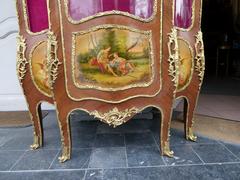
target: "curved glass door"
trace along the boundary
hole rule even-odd
[[[174,25],[177,27],[184,29],[188,29],[192,26],[193,22],[193,6],[194,0],[175,0],[174,20]]]
[[[128,13],[142,19],[148,19],[152,16],[154,9],[154,0],[68,0],[68,8],[69,14],[74,21],[79,21],[90,16],[92,16],[105,12],[117,11],[125,13]]]
[[[26,1],[26,6],[27,6],[25,10],[27,11],[28,19],[29,20],[25,19],[28,21],[29,29],[31,31],[35,33],[38,32],[42,31],[46,29],[48,29],[48,16],[47,5],[47,1],[45,0],[23,0]]]

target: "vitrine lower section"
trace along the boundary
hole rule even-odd
[[[150,2],[136,1],[138,5],[136,11],[119,11],[118,5],[106,12],[104,6],[108,4],[103,2],[103,9],[89,14],[78,16],[75,11],[76,3],[72,4],[65,0],[54,0],[49,2],[49,8],[52,9],[50,16],[52,37],[48,39],[56,39],[49,42],[53,48],[49,54],[50,58],[50,79],[55,101],[62,140],[62,154],[59,160],[63,162],[70,159],[72,146],[71,143],[71,134],[69,118],[72,111],[77,110],[82,110],[93,116],[97,119],[114,127],[116,127],[128,122],[132,117],[141,112],[148,107],[155,107],[161,112],[162,116],[160,129],[161,149],[162,154],[172,157],[174,152],[170,151],[169,142],[169,131],[172,112],[172,107],[175,97],[178,80],[178,53],[177,32],[171,23],[173,13],[172,8],[173,3],[165,0],[155,0]],[[85,10],[92,9],[91,3],[87,3]],[[151,12],[146,18],[143,11]],[[145,8],[148,3],[151,8]],[[142,11],[140,17],[137,12]],[[114,1],[114,7],[118,2]],[[141,11],[141,6],[145,10]]]
[[[185,98],[184,114],[186,138],[193,141],[197,140],[192,131],[193,121],[193,114],[203,79],[205,67],[204,50],[200,28],[201,0],[175,0],[171,1],[165,0],[121,0],[103,0],[99,1],[91,0],[86,1],[80,0],[17,0],[20,31],[18,42],[17,66],[18,76],[26,97],[34,127],[34,142],[31,148],[36,149],[42,146],[43,142],[42,122],[40,105],[43,100],[56,105],[58,119],[62,143],[62,154],[59,158],[61,163],[71,158],[71,141],[70,114],[75,110],[81,110],[86,112],[102,122],[114,127],[122,125],[130,120],[137,114],[149,107],[156,107],[161,113],[161,124],[160,145],[162,154],[171,157],[174,155],[169,146],[169,132],[174,100],[181,97]],[[38,9],[34,5],[39,4]]]
[[[59,109],[58,113],[58,117],[60,126],[63,145],[63,149],[62,156],[59,158],[60,162],[64,162],[70,158],[71,154],[71,139],[70,122],[69,120],[71,112],[77,110],[81,110],[86,112],[90,115],[94,116],[96,119],[101,121],[109,125],[109,126],[116,127],[124,124],[131,120],[136,114],[141,113],[145,109],[149,107],[153,107],[158,109],[161,113],[162,119],[158,120],[162,122],[160,128],[162,133],[158,135],[162,138],[160,144],[161,145],[162,155],[166,155],[172,157],[173,153],[169,147],[169,135],[170,123],[172,112],[172,98],[166,94],[165,99],[161,98],[158,95],[152,98],[135,98],[131,100],[116,104],[107,103],[94,100],[86,100],[79,102],[74,102],[70,100],[65,100],[64,102],[56,104],[57,109]]]

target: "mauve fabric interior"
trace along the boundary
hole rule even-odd
[[[45,0],[26,0],[27,2],[28,17],[29,17],[30,30],[33,32],[39,32],[43,30],[48,29],[48,16],[47,5],[47,1]]]
[[[83,18],[102,12],[116,10],[129,13],[145,19],[149,18],[153,12],[153,6],[154,0],[69,0],[69,10],[71,17],[75,20],[80,20]],[[48,21],[47,4],[46,0],[27,0],[27,6],[29,19],[30,29],[33,32],[38,32],[48,28]],[[186,29],[190,27],[192,23],[192,6],[193,0],[175,0],[175,13],[174,22],[175,26]]]
[[[68,0],[70,16],[75,20],[80,20],[83,18],[97,14],[97,13],[109,11],[116,10],[129,13],[142,18],[147,19],[153,14],[153,8],[154,0]]]
[[[190,27],[191,26],[193,22],[192,21],[192,6],[193,0],[175,0],[175,13],[174,22],[175,26],[186,29]]]

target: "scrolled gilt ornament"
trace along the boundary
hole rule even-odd
[[[57,56],[57,50],[58,46],[57,39],[53,32],[49,31],[47,37],[48,35],[48,42],[47,51],[48,53],[47,58],[47,62],[49,78],[51,88],[53,88],[53,86],[57,78],[58,74],[58,68],[61,63],[58,59]]]
[[[34,133],[33,144],[30,146],[31,150],[35,150],[42,146],[41,142],[40,137],[37,136],[35,132]]]
[[[68,147],[64,146],[63,145],[62,154],[60,157],[58,157],[59,162],[62,163],[63,163],[70,159],[70,149]]]
[[[163,155],[167,156],[171,158],[174,157],[174,152],[170,150],[170,146],[169,141],[164,143],[163,151]]]
[[[194,136],[193,129],[191,126],[188,130],[188,132],[187,139],[191,141],[196,142],[197,141],[197,137],[195,134]]]
[[[197,137],[198,136],[194,135],[193,126],[195,122],[193,121],[195,120],[192,120],[192,124],[191,125],[188,129],[187,132],[187,137],[186,135],[187,140],[189,140],[195,142],[197,141]]]
[[[201,82],[203,81],[205,69],[205,61],[204,50],[203,35],[201,31],[199,31],[195,37],[196,37],[196,41],[195,45],[196,55],[195,59],[196,63],[195,64],[195,68],[198,73],[199,78]]]
[[[133,108],[124,110],[125,111],[119,111],[118,108],[115,108],[112,110],[103,114],[97,111],[90,113],[90,115],[94,115],[95,118],[99,118],[102,121],[110,125],[111,126],[116,127],[121,125],[126,122],[126,118],[130,117],[134,114],[138,113],[140,110],[134,107]]]
[[[169,56],[168,60],[169,64],[169,74],[172,78],[172,80],[174,83],[175,87],[179,86],[178,85],[178,77],[179,71],[178,73],[179,65],[179,51],[177,37],[177,31],[174,27],[171,32],[171,33],[168,34],[169,38],[168,46]]]
[[[17,67],[17,72],[18,78],[21,84],[22,84],[22,80],[23,80],[26,74],[27,70],[27,66],[28,62],[25,56],[26,46],[26,41],[23,36],[19,35],[17,37],[17,65],[16,69]]]

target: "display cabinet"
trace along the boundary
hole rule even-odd
[[[134,116],[148,107],[155,107],[161,112],[160,145],[162,155],[172,157],[173,153],[170,149],[170,128],[173,104],[177,98],[184,98],[184,105],[185,134],[188,140],[196,141],[193,131],[193,116],[203,79],[205,67],[204,51],[201,28],[201,18],[202,0],[196,0],[84,0],[17,0],[17,9],[20,29],[18,38],[17,65],[18,76],[26,97],[34,127],[34,142],[31,148],[36,149],[42,145],[43,135],[40,104],[44,101],[55,103],[62,144],[62,154],[59,158],[61,163],[71,158],[71,143],[70,114],[76,110],[84,111],[110,126],[116,127],[128,122]]]
[[[50,63],[50,80],[52,85],[55,102],[58,113],[58,117],[62,139],[62,154],[59,160],[63,162],[70,158],[71,152],[71,134],[69,118],[70,113],[75,110],[81,110],[86,112],[105,123],[115,127],[127,122],[135,115],[148,107],[154,107],[160,110],[162,115],[161,126],[161,150],[162,154],[172,157],[174,153],[170,150],[169,143],[169,133],[173,102],[175,98],[176,90],[178,83],[177,63],[178,57],[178,52],[177,31],[172,23],[173,15],[173,2],[166,0],[114,0],[52,0],[49,1],[50,17],[50,27],[52,43]]]
[[[174,12],[173,24],[176,28],[178,32],[177,38],[179,50],[179,75],[177,91],[176,98],[184,98],[184,110],[185,132],[186,138],[189,140],[196,141],[197,137],[193,133],[193,116],[196,105],[201,87],[203,81],[205,68],[204,47],[202,34],[201,29],[202,4],[202,0],[173,0],[173,14]]]
[[[48,102],[53,104],[52,90],[50,86],[48,76],[47,55],[47,46],[48,21],[47,0],[16,0],[16,5],[18,17],[19,27],[19,34],[17,38],[17,74],[25,96],[28,106],[30,114],[30,117],[33,122],[34,132],[34,141],[30,148],[36,149],[43,145],[43,140],[42,118],[41,105],[42,102]]]

